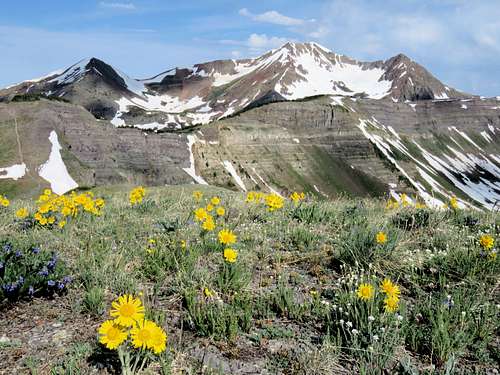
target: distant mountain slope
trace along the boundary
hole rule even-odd
[[[216,61],[170,70],[148,79],[137,80],[98,59],[83,60],[69,68],[39,79],[27,81],[0,91],[0,191],[29,196],[44,186],[81,187],[120,183],[145,184],[149,185],[199,183],[230,187],[234,189],[274,191],[283,194],[290,188],[325,197],[343,194],[358,196],[394,196],[397,200],[402,191],[429,204],[438,208],[455,195],[463,206],[494,210],[500,200],[500,97],[487,99],[464,94],[441,83],[424,68],[401,54],[385,61],[361,62],[334,53],[314,43],[288,43],[255,59]]]

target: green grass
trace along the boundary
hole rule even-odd
[[[13,200],[10,208],[0,210],[0,239],[21,243],[36,243],[59,252],[70,268],[75,280],[67,296],[56,300],[37,300],[19,305],[3,304],[0,311],[2,317],[17,309],[25,315],[50,322],[62,321],[64,330],[78,329],[63,355],[45,354],[30,348],[23,335],[19,346],[4,346],[5,366],[33,373],[87,373],[100,366],[103,372],[116,370],[116,358],[97,344],[96,327],[105,320],[112,300],[122,293],[140,295],[155,321],[162,324],[169,336],[167,352],[148,363],[148,373],[196,373],[205,367],[205,373],[227,373],[238,364],[255,365],[258,372],[307,374],[352,373],[377,374],[392,373],[484,373],[495,368],[499,360],[499,314],[498,299],[499,261],[486,257],[478,242],[479,235],[488,232],[498,240],[498,214],[473,211],[442,211],[406,209],[386,212],[383,202],[372,199],[339,198],[331,201],[318,201],[311,197],[297,207],[288,200],[283,209],[270,213],[262,205],[246,204],[244,194],[203,186],[204,200],[218,194],[227,212],[226,218],[218,221],[218,228],[231,228],[237,235],[238,260],[231,264],[225,262],[215,232],[204,233],[193,219],[192,211],[199,206],[190,195],[198,186],[149,188],[145,202],[134,208],[128,202],[128,187],[113,186],[93,191],[107,201],[101,217],[81,215],[62,230],[37,227],[23,230],[14,218],[14,211],[21,206],[35,207],[34,201]],[[401,300],[397,313],[385,312],[378,284],[387,276],[401,287]],[[360,282],[368,282],[376,288],[376,298],[367,302],[359,299],[355,292]],[[0,331],[15,337],[16,324],[0,323]],[[387,232],[388,242],[382,245],[374,243],[377,231]],[[46,312],[64,304],[68,306],[59,316]],[[20,346],[26,349],[21,356],[14,355]]]

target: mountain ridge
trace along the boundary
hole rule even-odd
[[[49,96],[70,97],[70,101],[83,105],[99,118],[110,120],[116,126],[135,126],[142,129],[178,129],[197,124],[203,124],[226,117],[243,109],[273,91],[287,101],[319,95],[337,95],[406,101],[474,97],[443,85],[424,68],[403,54],[399,54],[386,60],[363,62],[335,53],[316,43],[294,43],[288,42],[279,48],[271,50],[256,58],[236,60],[217,60],[201,63],[185,68],[172,68],[150,78],[140,79],[132,78],[118,69],[95,57],[82,60],[58,74],[35,81],[27,81],[0,91],[0,99],[21,93],[43,93]],[[100,79],[112,90],[117,90],[111,96],[107,88],[101,96],[99,92],[92,93],[99,100],[91,101],[82,94],[82,98],[67,92],[87,78],[91,80]],[[135,108],[142,116],[131,116],[129,108]],[[93,81],[95,87],[100,86]]]
[[[322,197],[330,197],[340,193],[363,196],[391,196],[397,200],[402,192],[439,208],[455,195],[460,206],[493,210],[500,199],[500,98],[487,99],[463,93],[443,84],[422,66],[401,53],[384,61],[362,62],[332,52],[314,43],[289,43],[253,59],[219,60],[198,64],[188,68],[174,68],[149,78],[137,80],[101,60],[94,58],[82,60],[61,72],[0,91],[0,121],[7,129],[0,148],[8,151],[0,161],[0,182],[14,191],[18,189],[27,194],[45,183],[43,176],[36,173],[49,157],[50,147],[59,147],[71,177],[81,186],[95,186],[112,183],[165,184],[205,183],[241,190],[283,191],[287,189],[303,190]],[[22,159],[16,156],[14,123],[16,118],[20,128],[21,142],[29,144],[30,152]],[[16,103],[38,98],[43,98],[38,102]],[[60,145],[53,146],[57,135]]]

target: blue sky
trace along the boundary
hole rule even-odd
[[[315,41],[338,53],[342,53],[361,60],[387,59],[401,51],[426,67],[441,80],[454,87],[471,93],[492,96],[500,95],[500,2],[496,0],[270,0],[263,1],[195,0],[170,1],[166,0],[93,0],[77,1],[59,0],[43,1],[2,1],[0,16],[0,87],[27,79],[34,78],[70,65],[83,58],[96,56],[134,77],[145,78],[176,66],[187,66],[200,62],[223,58],[254,57],[289,40],[300,41]]]

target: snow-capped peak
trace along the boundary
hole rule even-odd
[[[445,86],[422,67],[401,54],[385,61],[363,62],[335,53],[315,42],[304,43],[288,42],[255,58],[234,60],[219,60],[198,64],[185,68],[173,68],[148,79],[134,79],[118,69],[96,58],[84,59],[60,73],[32,84],[19,86],[18,92],[41,93],[54,96],[64,96],[76,84],[89,76],[89,85],[96,85],[96,92],[92,92],[92,101],[100,101],[95,106],[90,105],[88,97],[79,102],[89,106],[101,118],[102,114],[116,113],[112,123],[121,125],[144,126],[145,118],[151,116],[147,126],[161,122],[157,127],[181,127],[208,122],[228,116],[253,105],[285,100],[294,100],[317,95],[360,97],[375,99],[387,98],[397,102],[407,100],[411,101],[466,96]],[[137,108],[140,123],[129,123],[131,115],[121,117],[133,107]],[[102,82],[106,88],[99,98],[100,89],[96,82]],[[82,94],[74,93],[72,100],[78,102],[74,97]],[[17,93],[15,88],[7,94]]]

